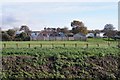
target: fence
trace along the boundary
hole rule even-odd
[[[58,47],[87,47],[85,48],[92,47],[115,47],[119,44],[117,42],[111,43],[113,42],[107,42],[105,43],[93,43],[95,44],[91,43],[93,44],[89,43],[80,44],[78,43],[70,43],[72,44],[64,43],[56,44],[52,43],[48,44],[44,44],[40,43],[36,44],[28,43],[24,44],[18,43],[10,44],[4,43],[2,44],[2,48],[27,48],[40,47],[40,48],[47,47],[53,47],[51,48]]]

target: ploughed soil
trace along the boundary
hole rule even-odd
[[[3,56],[2,59],[2,75],[3,79],[8,78],[30,78],[34,79],[45,78],[68,78],[75,78],[90,79],[101,80],[106,79],[104,80],[115,79],[120,79],[120,57],[115,56],[111,56],[97,57],[96,56],[88,57],[82,60],[78,58],[74,59],[61,58],[57,58],[53,56],[49,57],[46,57],[42,59],[38,58],[40,57],[35,57],[22,55],[19,55],[15,56]]]

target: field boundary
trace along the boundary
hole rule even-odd
[[[4,43],[2,44],[2,48],[23,48],[21,47],[27,48],[38,47],[42,47],[40,48],[45,47],[88,47],[86,48],[91,47],[112,47],[110,46],[116,47],[118,44],[118,42],[106,42],[98,43],[100,42],[96,43],[92,43],[88,42],[89,43],[68,43],[70,44],[66,43],[57,43],[59,44],[51,43],[47,44],[39,43],[35,44],[31,43],[25,43],[27,44],[22,43],[18,43],[10,44]]]

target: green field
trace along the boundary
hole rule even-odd
[[[57,47],[65,47],[63,46],[70,47],[86,47],[86,44],[88,44],[88,46],[93,47],[98,47],[99,44],[99,47],[103,47],[114,46],[115,47],[118,43],[118,41],[109,41],[101,39],[89,39],[86,41],[11,41],[5,42],[7,41],[3,42],[2,41],[2,46],[4,49],[4,44],[6,44],[6,48],[17,48],[15,47],[23,48],[27,48],[30,43],[30,47],[41,47],[42,44],[42,47],[54,47],[52,46]],[[110,44],[111,45],[108,44],[109,42]],[[17,43],[18,45],[19,46],[16,45]]]
[[[57,78],[55,79],[62,78],[73,79],[77,78],[81,78],[87,80],[91,80],[91,79],[95,80],[106,79],[104,80],[116,79],[120,79],[120,51],[118,47],[117,46],[118,43],[115,41],[109,41],[110,45],[109,47],[108,45],[108,41],[101,39],[89,39],[89,40],[85,42],[86,41],[37,41],[17,42],[12,42],[14,41],[8,42],[2,42],[2,46],[4,44],[6,44],[6,47],[2,49],[2,61],[3,67],[1,75],[2,75],[3,80],[9,79],[12,78],[20,79],[24,80],[24,78],[36,79],[47,78]],[[19,43],[19,47],[17,49],[16,47],[16,43]],[[28,44],[32,44],[31,45],[29,49]],[[88,48],[87,46],[86,48],[86,44],[89,44]],[[40,44],[44,45],[41,48]],[[53,44],[54,44],[54,46],[50,45]],[[95,45],[98,44],[99,44],[99,46]],[[62,44],[66,44],[65,46]],[[74,45],[77,44],[77,46]]]

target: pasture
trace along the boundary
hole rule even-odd
[[[111,41],[113,40],[109,41],[102,39],[89,39],[86,41],[7,41],[9,42],[5,41],[1,43],[3,48],[21,48],[36,47],[83,47],[83,48],[87,46],[90,47],[105,47],[114,46],[115,47],[118,43],[118,41]]]

